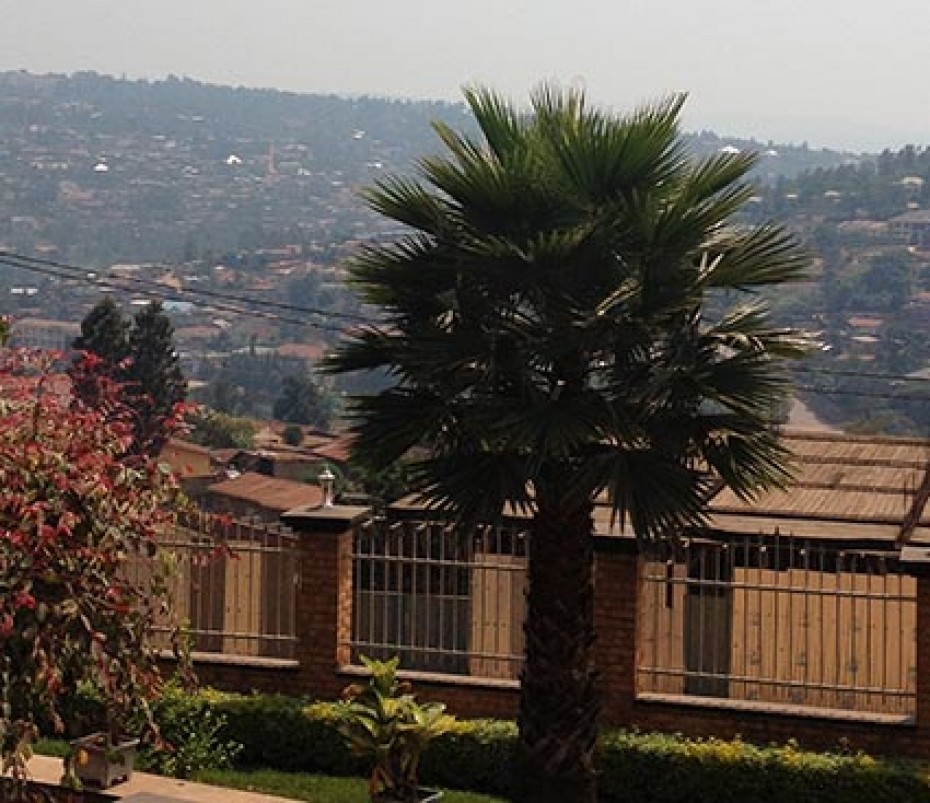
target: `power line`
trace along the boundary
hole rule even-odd
[[[173,288],[152,280],[135,277],[108,278],[97,276],[98,271],[59,261],[32,257],[0,249],[0,264],[50,277],[75,281],[115,290],[127,290],[126,283],[137,286],[136,292],[150,298],[184,301],[185,297],[193,297],[198,305],[208,305],[219,310],[246,316],[337,332],[344,332],[344,326],[287,316],[254,308],[259,307],[293,313],[339,319],[353,323],[371,323],[371,319],[361,315],[328,310],[266,299],[255,299],[203,288]],[[869,372],[851,369],[815,368],[797,365],[791,367],[791,372],[873,380],[919,383],[930,382],[930,377],[920,377],[881,372]],[[903,401],[930,401],[930,396],[905,396],[887,392],[795,385],[796,390],[824,395],[840,395]]]
[[[132,277],[109,278],[97,276],[95,271],[70,264],[28,257],[10,252],[0,250],[0,264],[54,278],[80,282],[110,289],[124,291],[131,290],[150,298],[182,301],[193,296],[196,304],[242,315],[331,331],[340,332],[344,330],[344,326],[283,315],[253,308],[262,307],[330,318],[336,318],[355,323],[369,323],[370,319],[364,316],[290,304],[264,299],[253,299],[212,290],[188,288],[172,288],[158,282]],[[127,288],[126,284],[138,285],[134,288]],[[246,304],[245,308],[236,304]]]
[[[342,331],[342,327],[295,318],[289,318],[282,315],[261,310],[252,310],[215,301],[210,301],[209,306],[215,309],[249,317],[261,318],[281,322],[335,331]],[[69,274],[58,273],[48,268],[38,266],[20,265],[0,258],[0,264],[25,270],[47,276],[75,281],[81,281],[101,287],[117,290],[127,290],[121,284],[104,279],[84,278]],[[163,286],[160,291],[140,288],[134,292],[154,300],[184,300],[178,292]],[[206,306],[208,302],[196,301],[199,306]]]

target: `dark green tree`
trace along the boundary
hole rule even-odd
[[[755,160],[747,154],[718,154],[700,161],[687,158],[679,133],[680,97],[622,118],[590,109],[581,93],[541,88],[524,114],[490,91],[468,91],[466,97],[481,134],[475,139],[435,124],[447,153],[420,161],[418,177],[388,177],[366,194],[371,208],[411,230],[397,242],[365,246],[350,273],[364,300],[383,308],[383,321],[350,335],[327,365],[336,372],[386,368],[395,384],[384,392],[352,401],[355,458],[377,471],[409,456],[411,485],[434,507],[466,523],[497,520],[513,507],[530,515],[531,536],[525,666],[521,678],[520,727],[527,801],[566,803],[596,800],[593,752],[601,707],[594,663],[592,511],[598,498],[641,539],[668,537],[703,521],[707,494],[721,480],[743,497],[788,479],[788,458],[771,418],[789,389],[782,361],[807,351],[807,338],[772,324],[765,301],[750,291],[800,278],[808,263],[793,238],[776,225],[738,226],[731,219],[754,192],[744,179]]]
[[[325,396],[310,375],[289,375],[284,377],[280,395],[274,404],[273,413],[275,418],[284,422],[317,426],[325,429],[329,423],[330,412]]]
[[[284,429],[282,433],[282,439],[285,444],[292,446],[298,446],[303,442],[304,436],[301,426],[297,424],[288,424]]]
[[[188,421],[192,428],[190,438],[196,443],[213,448],[231,448],[248,449],[253,448],[255,434],[257,429],[256,425],[251,419],[238,417],[208,408],[201,408],[189,416]]]
[[[187,388],[175,346],[173,325],[158,301],[150,303],[136,314],[129,336],[130,362],[126,372],[126,392],[133,397],[133,405],[137,416],[133,451],[156,454],[161,450],[167,436],[166,423],[178,414],[177,406],[185,400]]]
[[[73,348],[80,353],[75,359],[71,372],[74,390],[78,397],[89,406],[96,405],[101,395],[101,382],[121,382],[125,379],[126,362],[130,354],[129,339],[129,324],[116,303],[109,296],[97,303],[84,318],[81,323],[81,333],[73,343]],[[84,355],[92,355],[90,362],[84,359]]]

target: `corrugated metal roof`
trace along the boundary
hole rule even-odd
[[[766,492],[751,500],[742,500],[728,489],[721,490],[709,503],[713,528],[728,530],[745,528],[750,532],[773,532],[775,528],[816,537],[877,538],[893,540],[902,535],[911,516],[914,522],[921,522],[926,501],[921,494],[930,464],[930,441],[829,433],[787,432],[783,440],[794,456],[795,479],[787,489]]]
[[[304,506],[322,504],[322,492],[319,486],[271,477],[253,472],[247,472],[238,477],[217,483],[209,487],[209,493],[245,501],[269,510],[282,512]]]

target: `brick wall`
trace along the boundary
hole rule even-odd
[[[787,713],[776,706],[739,706],[712,699],[696,704],[667,699],[636,699],[636,607],[640,578],[634,544],[613,539],[598,539],[595,572],[596,660],[604,696],[603,724],[675,732],[698,736],[740,737],[762,743],[795,739],[810,748],[835,748],[842,743],[854,749],[911,756],[926,756],[930,748],[930,683],[918,683],[917,722],[908,725],[826,713]],[[212,664],[199,667],[203,681],[236,690],[254,689],[335,699],[359,674],[350,668],[347,642],[350,635],[352,598],[352,531],[354,524],[370,515],[366,508],[336,507],[286,515],[284,521],[298,532],[301,554],[301,584],[298,596],[297,624],[300,637],[296,667]],[[467,678],[462,680],[423,673],[410,673],[420,700],[442,700],[454,714],[464,717],[516,718],[520,693],[515,683]],[[917,676],[930,679],[930,628],[921,623],[930,623],[930,577],[917,578]]]

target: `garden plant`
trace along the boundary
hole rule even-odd
[[[111,737],[133,716],[150,722],[147,711],[161,684],[152,640],[153,628],[171,621],[166,583],[172,568],[157,549],[156,538],[184,506],[184,499],[172,475],[147,454],[131,449],[134,431],[133,411],[122,402],[119,385],[103,375],[94,377],[95,362],[91,354],[77,366],[82,380],[98,382],[93,406],[83,403],[72,391],[73,377],[61,372],[62,360],[57,354],[4,348],[0,348],[0,507],[0,753],[8,791],[24,794],[30,746],[40,730],[62,732],[65,711],[81,687],[93,688],[104,703]],[[177,419],[173,414],[161,422],[166,433],[172,430]],[[0,341],[5,343],[9,324],[3,320]]]

